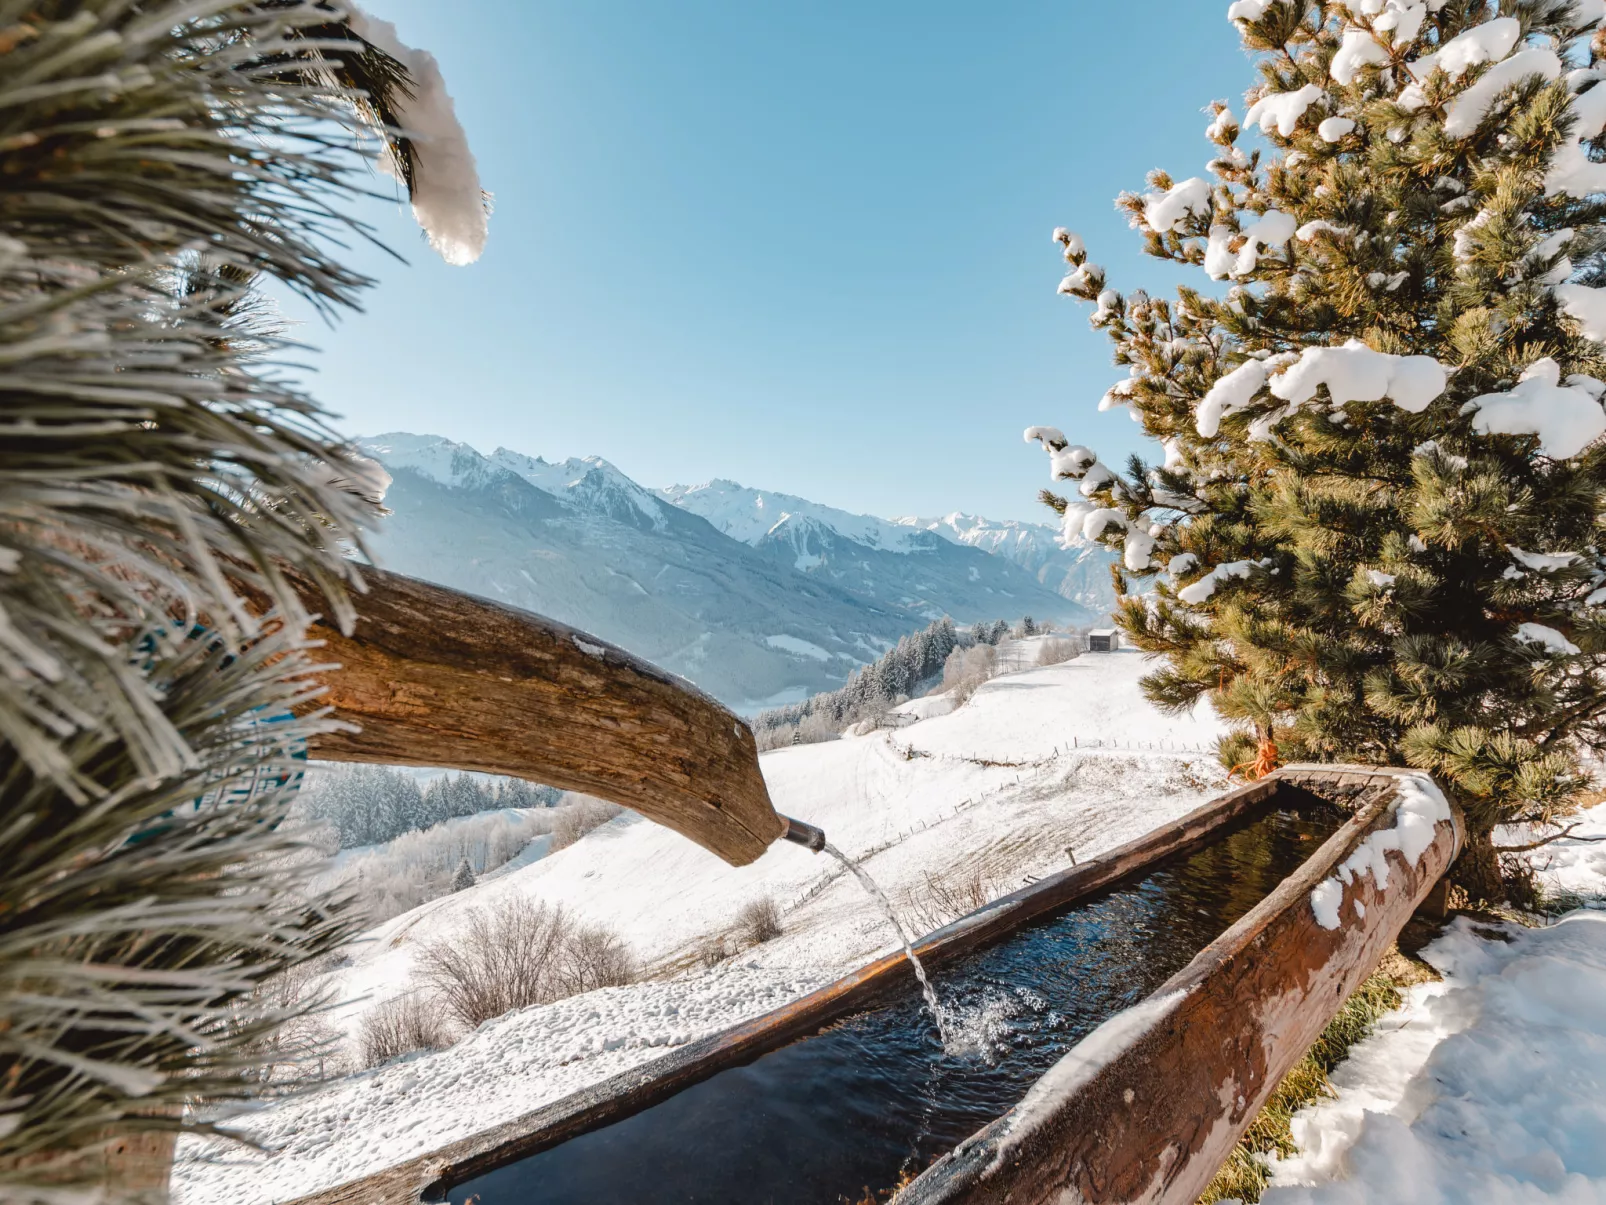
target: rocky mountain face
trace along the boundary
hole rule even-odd
[[[544,614],[588,630],[679,673],[739,710],[753,710],[839,686],[852,669],[876,656],[901,636],[947,613],[960,622],[1025,615],[1068,623],[1092,623],[1100,611],[1046,586],[1039,567],[934,529],[849,514],[796,499],[750,491],[779,513],[769,524],[763,506],[710,507],[716,495],[741,488],[725,482],[692,489],[648,490],[596,456],[553,463],[500,448],[489,456],[441,437],[396,433],[364,441],[363,448],[392,474],[387,517],[373,539],[375,557],[383,566]]]

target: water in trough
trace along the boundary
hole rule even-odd
[[[597,1205],[606,1201],[646,1205],[831,1205],[877,1198],[1017,1103],[1034,1081],[1079,1039],[1113,1013],[1144,998],[1272,890],[1346,819],[1338,809],[1314,805],[1251,815],[1199,850],[1181,853],[938,970],[948,1034],[946,1048],[918,991],[741,1066],[725,1070],[653,1107],[450,1189],[452,1205]]]

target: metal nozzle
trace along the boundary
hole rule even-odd
[[[802,845],[816,853],[821,852],[824,848],[826,841],[824,832],[819,828],[783,815],[781,819],[785,822],[786,828],[782,835],[783,839]]]

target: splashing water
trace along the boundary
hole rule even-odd
[[[864,869],[827,842],[822,849],[846,868],[878,903],[889,923],[896,933],[919,982],[926,1005],[936,1025],[941,1043],[946,1051],[950,1044],[946,1015],[922,964],[914,951],[912,944],[885,893]]]

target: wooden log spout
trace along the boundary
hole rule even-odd
[[[338,669],[326,672],[327,701],[358,730],[325,734],[312,743],[313,756],[327,760],[454,768],[511,776],[616,801],[684,835],[735,866],[752,862],[787,829],[772,807],[760,769],[754,736],[746,723],[689,683],[595,637],[549,619],[395,573],[365,569],[368,591],[357,600],[360,617],[350,637],[321,622],[313,631]]]

